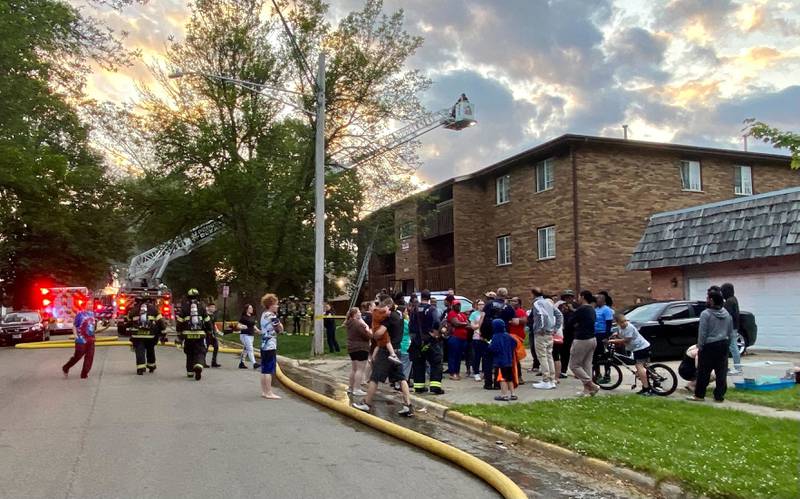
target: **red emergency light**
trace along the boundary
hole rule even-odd
[[[50,305],[52,303],[51,300],[44,298],[46,299],[42,299],[42,305],[46,307]]]

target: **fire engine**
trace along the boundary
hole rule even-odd
[[[73,333],[74,318],[77,313],[91,305],[91,296],[87,287],[38,287],[39,301],[39,311],[51,335],[64,334],[69,334]]]
[[[170,290],[163,285],[153,287],[143,286],[126,286],[120,289],[119,293],[115,297],[114,304],[116,311],[116,321],[118,336],[127,336],[127,317],[132,307],[135,306],[137,299],[148,298],[152,299],[155,305],[165,320],[170,321],[174,319],[174,314],[172,294]]]

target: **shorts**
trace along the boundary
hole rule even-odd
[[[261,374],[275,374],[276,370],[277,360],[276,350],[261,350]]]
[[[377,353],[373,365],[370,381],[377,383],[385,383],[388,378],[390,383],[400,382],[406,379],[403,372],[402,365],[391,362],[388,359],[388,350],[381,348]]]
[[[641,363],[645,363],[649,362],[651,354],[650,346],[649,347],[633,352],[633,356],[634,360],[637,364]]]
[[[554,361],[560,361],[561,359],[561,350],[563,347],[563,343],[559,344],[553,344],[552,352],[552,356]]]
[[[364,361],[368,360],[369,352],[367,351],[356,351],[354,352],[350,352],[349,355],[351,360],[354,361]]]
[[[514,380],[513,374],[513,370],[512,366],[507,366],[509,367],[502,367],[498,368],[499,371],[502,376],[504,381],[510,382]]]

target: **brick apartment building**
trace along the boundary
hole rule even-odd
[[[528,298],[530,288],[536,285],[553,292],[566,288],[599,290],[607,288],[620,306],[649,298],[650,280],[648,273],[626,271],[626,266],[652,214],[800,185],[800,171],[792,171],[788,156],[567,134],[465,176],[453,178],[372,214],[364,220],[364,237],[383,219],[393,226],[378,233],[394,239],[394,244],[384,245],[385,250],[373,252],[364,291],[370,297],[383,288],[409,292],[421,289],[442,290],[453,287],[458,294],[473,298],[489,289],[506,286],[510,292]]]

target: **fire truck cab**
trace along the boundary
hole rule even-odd
[[[66,334],[73,334],[74,324],[74,319],[77,313],[91,306],[92,300],[88,288],[84,287],[40,287],[38,291],[40,304],[39,311],[48,330],[51,335]]]

